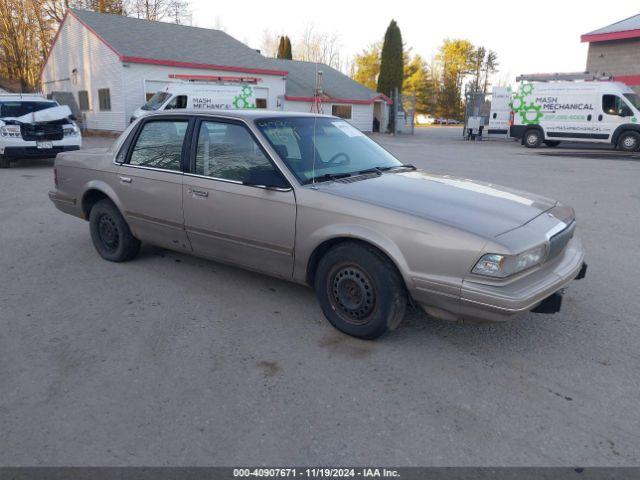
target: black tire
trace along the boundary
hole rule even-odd
[[[621,134],[618,140],[617,148],[621,150],[627,152],[633,152],[638,150],[640,146],[640,133],[633,131],[626,131]]]
[[[541,130],[537,129],[528,129],[525,133],[523,137],[523,144],[528,148],[538,148],[542,144],[543,140],[543,134]]]
[[[364,339],[374,339],[397,327],[402,320],[406,311],[407,295],[404,283],[396,268],[388,258],[374,248],[354,242],[346,242],[337,245],[327,252],[319,262],[314,281],[315,291],[324,315],[335,328],[349,335]]]
[[[546,140],[548,141],[544,141],[544,144],[549,147],[554,148],[560,145],[561,142],[559,141],[554,141]]]
[[[104,259],[115,262],[124,262],[132,259],[138,254],[140,247],[140,241],[133,236],[125,220],[115,205],[109,200],[104,199],[97,202],[91,209],[89,217],[91,237],[95,248]]]
[[[10,159],[2,155],[0,155],[0,168],[10,168]]]

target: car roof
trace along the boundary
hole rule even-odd
[[[50,100],[39,94],[0,94],[0,100],[5,100],[21,101],[19,100],[30,101],[36,100],[49,101],[54,102],[54,100]]]
[[[212,110],[192,109],[180,109],[179,112],[172,110],[148,113],[145,117],[157,117],[181,115],[218,116],[222,117],[243,119],[276,118],[298,118],[302,117],[331,118],[338,118],[330,115],[310,113],[259,109],[236,110],[226,109]]]

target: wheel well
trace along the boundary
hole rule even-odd
[[[538,131],[542,136],[543,141],[544,139],[544,132],[542,128],[538,125],[530,125],[525,128],[521,139],[523,146],[524,144],[526,135],[527,135],[529,131],[534,130]]]
[[[366,241],[350,237],[336,237],[328,240],[318,245],[312,253],[308,261],[306,273],[306,280],[307,284],[313,287],[316,271],[321,258],[332,248],[339,244],[346,243],[354,243],[374,250],[388,260],[390,264],[394,267],[399,276],[404,282],[404,278],[396,264],[386,253],[376,246]]]
[[[89,218],[90,211],[97,202],[104,199],[111,200],[104,192],[96,189],[92,189],[87,191],[84,195],[82,199],[82,209],[85,219]]]
[[[619,126],[614,132],[611,140],[612,144],[617,146],[620,138],[624,133],[631,132],[640,133],[640,125],[636,124],[625,124]]]

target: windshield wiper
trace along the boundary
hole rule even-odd
[[[418,170],[416,169],[418,168],[411,164],[404,164],[400,165],[391,166],[383,167],[377,167],[378,170],[383,171],[387,171],[399,169],[403,169]]]
[[[310,178],[301,183],[305,185],[317,182],[324,182],[344,178],[351,176],[351,173],[328,173]]]

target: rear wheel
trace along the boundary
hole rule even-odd
[[[542,143],[543,139],[542,132],[537,129],[528,129],[525,133],[523,140],[524,145],[528,148],[538,148]]]
[[[325,316],[334,327],[351,336],[366,339],[374,339],[397,327],[403,319],[406,308],[407,298],[404,282],[393,264],[382,254],[373,248],[354,242],[338,244],[324,255],[318,266],[314,283],[316,294]]]
[[[559,146],[557,145],[560,145],[560,141],[552,141],[546,140],[548,141],[544,141],[544,144],[549,147],[553,147],[552,148]]]
[[[138,254],[140,247],[140,241],[133,236],[126,222],[117,208],[110,200],[103,199],[97,202],[91,209],[89,218],[90,224],[90,231],[93,243],[97,251],[104,259],[115,262],[124,262],[132,259]]]
[[[634,131],[629,131],[621,134],[618,143],[618,148],[623,151],[629,152],[633,152],[637,150],[640,146],[640,134]]]

